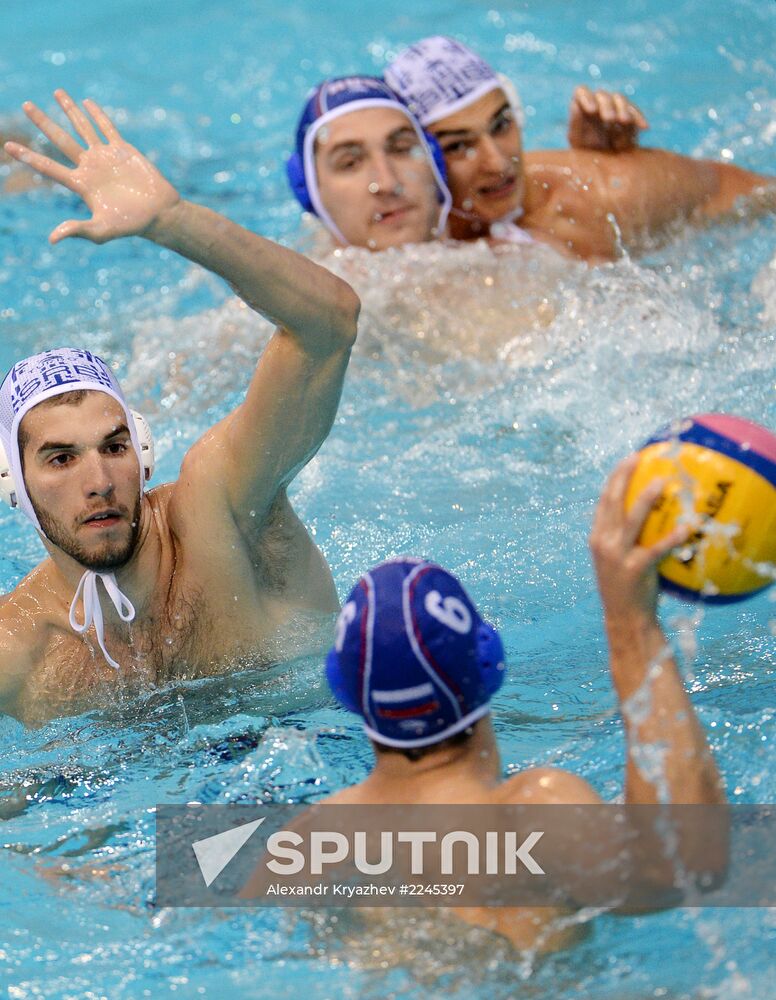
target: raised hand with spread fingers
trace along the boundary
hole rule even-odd
[[[145,234],[162,213],[179,203],[180,195],[145,156],[123,139],[108,115],[92,100],[84,100],[85,113],[63,89],[55,92],[56,99],[86,148],[29,100],[23,106],[26,115],[61,153],[74,165],[70,168],[17,142],[6,142],[5,149],[9,155],[80,196],[92,213],[91,219],[73,219],[60,223],[52,232],[49,238],[52,244],[69,237],[80,237],[99,244],[124,236]]]

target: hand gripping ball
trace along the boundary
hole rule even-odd
[[[653,478],[665,477],[666,485],[645,522],[639,542],[645,545],[653,544],[683,521],[696,525],[688,541],[665,558],[658,567],[660,582],[665,589],[692,599],[720,603],[741,600],[767,587],[776,577],[776,435],[762,426],[741,418],[719,414],[701,414],[684,419],[657,433],[640,450],[641,458],[630,483],[625,505],[629,507]]]

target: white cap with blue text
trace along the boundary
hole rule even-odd
[[[133,417],[115,377],[105,362],[86,349],[59,348],[31,356],[16,363],[10,370],[0,386],[0,442],[8,463],[15,503],[39,531],[44,534],[26,489],[18,440],[19,427],[26,413],[44,400],[70,391],[85,390],[105,393],[119,403],[124,411],[132,444],[138,458],[140,490],[144,490],[145,480],[143,456]],[[81,578],[70,608],[70,625],[77,633],[84,633],[94,624],[99,645],[107,662],[116,669],[120,666],[109,654],[105,646],[103,617],[96,582],[101,582],[121,619],[130,622],[136,614],[132,604],[119,588],[114,574],[87,569]],[[81,598],[84,606],[84,620],[77,622],[76,607]]]
[[[406,102],[424,128],[467,107],[486,94],[497,89],[503,90],[519,125],[523,123],[522,107],[516,89],[510,80],[496,71],[478,55],[464,44],[452,38],[438,35],[423,39],[400,52],[385,72],[385,80]]]

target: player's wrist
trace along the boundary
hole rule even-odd
[[[656,633],[662,636],[662,632],[657,617],[656,608],[634,602],[630,604],[604,608],[604,617],[607,634],[611,645],[628,646],[643,638]]]
[[[177,191],[171,189],[173,193],[170,197],[169,203],[160,210],[146,228],[142,231],[141,235],[153,242],[169,246],[177,234],[183,231],[187,212],[191,205],[179,196]]]

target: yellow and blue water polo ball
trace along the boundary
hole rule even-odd
[[[662,588],[694,600],[723,603],[741,600],[764,589],[776,579],[776,435],[760,425],[738,417],[720,414],[701,414],[676,422],[656,434],[640,448],[641,458],[630,483],[626,503],[629,508],[648,483],[659,476],[668,481],[645,522],[639,542],[648,547],[669,533],[679,522],[701,520],[686,543],[663,560],[658,568]]]

